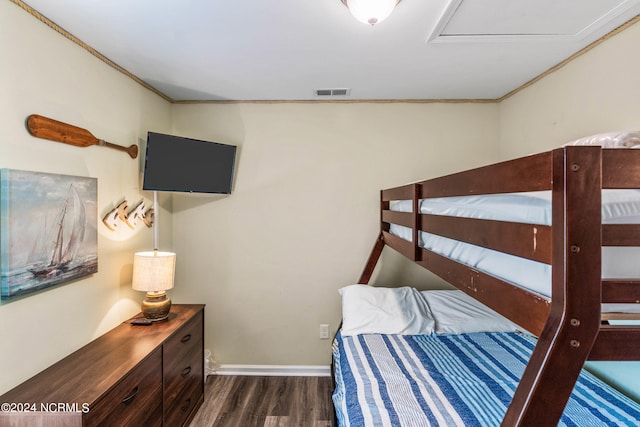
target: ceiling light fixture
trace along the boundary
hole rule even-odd
[[[386,19],[391,13],[400,0],[341,0],[350,11],[353,16],[359,21],[366,24],[374,25]]]

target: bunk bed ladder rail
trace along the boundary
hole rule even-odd
[[[417,262],[421,260],[421,255],[422,251],[419,245],[419,234],[421,227],[421,217],[419,209],[419,200],[421,192],[421,183],[414,183],[391,189],[380,191],[380,231],[367,262],[358,282],[360,284],[368,284],[372,276],[385,244],[389,245],[407,257]],[[399,224],[412,229],[412,241],[408,242],[389,233],[389,223]],[[399,212],[390,210],[390,203],[396,200],[412,200],[412,212]]]
[[[596,339],[600,327],[601,295],[601,220],[602,152],[600,147],[568,147],[552,151],[553,173],[552,206],[553,215],[552,260],[552,302],[549,316],[503,421],[502,426],[553,426],[557,425],[577,379]]]

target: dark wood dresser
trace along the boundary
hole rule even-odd
[[[128,320],[0,397],[0,426],[22,427],[36,425],[59,426],[153,426],[176,427],[186,425],[193,417],[204,399],[204,305],[172,305],[169,320],[146,326],[132,326]]]

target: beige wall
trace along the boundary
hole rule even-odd
[[[0,163],[0,167],[94,177],[98,178],[98,215],[100,219],[116,203],[125,198],[131,202],[152,200],[152,195],[141,193],[138,186],[138,160],[133,160],[124,153],[100,147],[79,148],[31,137],[25,129],[25,119],[29,114],[37,113],[87,128],[97,136],[122,145],[131,145],[146,137],[147,129],[170,130],[170,104],[116,71],[35,19],[12,3],[0,0]],[[99,220],[98,227],[99,272],[88,278],[53,288],[0,306],[0,393],[4,392],[108,330],[138,311],[141,295],[130,290],[131,266],[134,250],[151,249],[153,233],[145,227],[133,231],[123,228],[118,232],[110,232]],[[170,245],[171,232],[168,227],[165,240]]]
[[[500,104],[500,157],[507,159],[558,147],[569,141],[585,136],[611,131],[640,129],[640,80],[638,47],[640,43],[640,23],[636,23],[565,66]]]
[[[505,159],[559,147],[564,143],[581,137],[604,132],[624,130],[640,130],[640,57],[637,50],[640,45],[640,22],[636,24],[568,64],[568,65],[500,104],[500,156]],[[609,362],[589,364],[592,369],[640,401],[640,362]],[[631,265],[639,266],[636,260],[630,260]]]
[[[357,281],[378,231],[378,203],[380,189],[495,161],[497,154],[497,104],[295,104],[173,105],[173,130],[176,134],[239,145],[239,152],[234,193],[227,197],[173,196],[173,240],[178,259],[175,299],[206,302],[206,346],[211,348],[218,362],[235,364],[313,365],[330,363],[330,341],[318,339],[318,324],[328,323],[333,333],[341,319],[339,288]],[[381,282],[410,283],[421,287],[430,286],[431,276],[413,270],[401,277],[395,274],[400,258],[387,253]]]

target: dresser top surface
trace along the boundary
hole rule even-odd
[[[129,319],[8,392],[0,397],[0,402],[27,402],[39,404],[41,402],[65,402],[88,403],[95,401],[102,394],[107,391],[132,369],[159,347],[180,328],[204,310],[204,304],[176,304],[172,306],[168,320],[154,323],[146,326],[131,325]],[[134,317],[140,317],[140,313]]]

